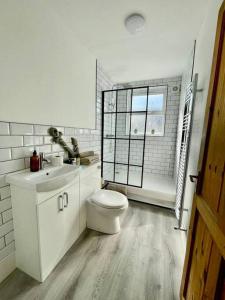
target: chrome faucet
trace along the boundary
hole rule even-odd
[[[40,168],[41,170],[45,168],[45,164],[46,165],[50,164],[50,160],[46,158],[44,153],[42,152],[39,153],[40,161]]]

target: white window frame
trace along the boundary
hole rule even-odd
[[[149,87],[149,91],[148,96],[151,95],[156,95],[163,94],[163,109],[159,111],[148,111],[147,114],[147,119],[149,115],[162,116],[163,118],[163,129],[162,133],[154,134],[156,133],[152,134],[152,133],[147,131],[147,127],[146,130],[146,136],[156,137],[165,136],[165,127],[166,117],[167,97],[167,86],[160,86],[156,87]],[[129,135],[130,119],[130,115],[128,112],[126,119],[126,135]],[[138,136],[142,136],[144,135],[144,131],[143,133],[136,134],[132,134],[130,135]],[[130,111],[129,105],[129,101],[127,101],[127,111]],[[136,113],[138,114],[142,114],[141,113],[137,111]]]

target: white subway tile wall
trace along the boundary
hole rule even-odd
[[[61,154],[63,153],[62,148],[57,145],[52,143],[47,131],[51,125],[25,124],[10,122],[0,122],[0,261],[15,250],[13,230],[13,221],[12,208],[10,194],[10,189],[5,180],[6,174],[13,172],[29,167],[29,157],[35,148],[38,151],[50,154],[54,153]],[[97,109],[96,120],[96,129],[67,128],[60,126],[56,127],[64,134],[63,138],[71,145],[71,137],[76,137],[79,144],[80,151],[94,150],[96,152],[100,154],[101,136],[101,91],[112,88],[113,84],[109,78],[106,75],[98,63],[97,70],[97,98],[96,105]]]
[[[0,122],[0,135],[9,135],[9,123],[4,122]]]

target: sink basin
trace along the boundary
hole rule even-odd
[[[11,174],[6,176],[6,181],[11,184],[36,191],[37,192],[46,192],[54,190],[62,187],[70,183],[78,174],[79,167],[65,164],[65,165],[58,167],[49,167],[45,169],[38,172],[33,173],[28,170],[18,173]]]

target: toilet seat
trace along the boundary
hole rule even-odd
[[[124,207],[128,205],[127,197],[124,195],[118,192],[109,190],[98,190],[91,198],[92,202],[96,203],[95,204],[104,208],[111,209],[119,209]]]

